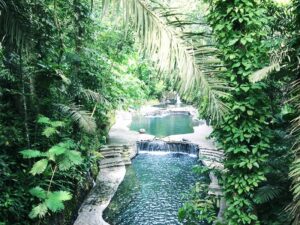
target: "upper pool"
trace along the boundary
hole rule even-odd
[[[145,129],[147,133],[153,135],[157,137],[164,137],[172,135],[179,134],[194,133],[192,117],[186,114],[167,114],[169,115],[159,116],[149,116],[137,115],[133,116],[131,126],[130,124],[130,129],[135,131],[139,131],[141,129]]]

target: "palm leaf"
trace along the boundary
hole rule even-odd
[[[262,204],[270,201],[278,197],[281,193],[283,191],[282,188],[276,186],[266,185],[265,186],[259,187],[257,191],[254,199],[255,203],[260,204]]]
[[[177,80],[179,90],[182,96],[189,98],[193,97],[195,90],[199,90],[200,97],[207,100],[208,104],[206,108],[207,112],[214,118],[219,119],[226,110],[226,107],[222,101],[221,98],[228,95],[224,92],[226,84],[215,77],[220,70],[221,61],[211,53],[217,50],[211,47],[207,47],[208,43],[198,35],[197,38],[202,40],[197,42],[197,48],[191,44],[191,40],[196,39],[194,34],[183,33],[178,29],[169,24],[166,17],[175,16],[168,11],[152,10],[150,6],[146,4],[143,0],[104,0],[104,11],[108,8],[108,4],[120,4],[124,11],[125,24],[133,24],[137,34],[143,45],[144,51],[153,58],[158,68],[162,75],[169,74],[163,78]]]
[[[294,145],[292,149],[292,153],[294,157],[294,159],[290,168],[290,170],[289,177],[290,177],[292,181],[291,190],[293,194],[293,199],[292,203],[288,206],[287,210],[291,213],[293,220],[294,218],[293,224],[298,225],[300,222],[300,141],[299,143],[300,137],[300,116],[299,116],[297,116],[292,122],[291,136],[293,136],[295,140],[295,141]],[[299,115],[300,113],[300,106],[299,102],[300,96],[300,80],[296,80],[298,81],[293,82],[291,88],[291,93],[293,97],[288,101],[295,106],[296,111],[297,115]]]
[[[83,129],[86,132],[92,134],[90,133],[95,133],[96,129],[96,123],[94,118],[90,116],[92,115],[91,114],[84,110],[80,109],[80,106],[78,106],[72,103],[73,104],[67,105],[59,104],[57,105],[62,112],[70,116],[71,119],[79,124],[79,127]]]
[[[101,94],[90,89],[86,89],[82,88],[81,89],[80,91],[83,96],[85,96],[86,99],[90,101],[99,102],[103,101],[104,98],[103,97]]]
[[[23,9],[27,8],[23,5],[19,5],[12,0],[5,1],[1,0],[0,1],[0,41],[6,40],[10,42],[10,43],[14,43],[17,46],[21,46],[25,44],[26,42],[25,40],[28,35],[28,29],[27,29],[29,22],[26,16],[26,12],[20,10]],[[20,1],[19,4],[21,4]]]
[[[254,83],[260,81],[264,79],[272,72],[276,70],[277,71],[281,70],[280,69],[280,67],[279,63],[274,63],[261,69],[257,71],[252,74],[251,74],[249,78],[250,82]]]

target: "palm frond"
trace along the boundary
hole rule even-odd
[[[300,137],[300,116],[295,117],[296,118],[292,120],[292,124],[291,135],[295,140],[294,147],[293,145],[292,152],[294,159],[290,168],[290,170],[289,177],[290,177],[292,181],[291,190],[293,194],[293,200],[291,204],[287,208],[291,215],[294,220],[293,219],[293,224],[298,225],[300,222],[300,141],[299,143]],[[300,113],[300,106],[299,102],[300,96],[300,80],[297,80],[291,84],[291,94],[293,97],[288,101],[295,106],[296,111],[297,115],[299,115]]]
[[[225,91],[226,85],[224,82],[218,81],[215,75],[220,71],[220,67],[216,67],[222,64],[220,60],[212,54],[216,49],[212,47],[207,49],[207,42],[198,34],[197,39],[199,39],[197,48],[191,43],[195,38],[195,34],[182,33],[181,29],[175,28],[169,24],[166,17],[170,17],[171,11],[153,10],[144,0],[104,0],[104,9],[108,9],[108,4],[120,4],[124,11],[125,24],[133,24],[137,34],[142,43],[144,51],[153,58],[158,69],[165,79],[171,79],[177,81],[181,95],[189,97],[193,94],[194,90],[200,90],[200,95],[207,99],[208,106],[206,107],[211,117],[218,119],[227,110],[221,98],[228,95]],[[177,22],[177,25],[181,22]]]
[[[72,103],[73,104],[67,105],[59,104],[57,105],[62,112],[70,116],[70,117],[73,121],[78,123],[80,128],[84,130],[86,132],[92,134],[90,133],[95,133],[96,129],[96,123],[94,118],[90,116],[92,115],[86,111],[81,109],[80,106],[78,106]]]
[[[281,70],[280,69],[280,67],[279,63],[274,63],[261,69],[257,71],[250,75],[249,80],[253,83],[258,82],[264,79],[272,72],[276,70],[277,71]]]
[[[6,1],[0,0],[0,41],[6,40],[10,42],[10,43],[14,43],[16,46],[20,46],[24,45],[27,34],[26,30],[29,22],[25,15],[24,16],[25,12],[19,10],[22,8],[23,9],[27,7],[19,6],[11,0]]]
[[[258,204],[262,204],[270,201],[278,197],[281,193],[283,191],[282,188],[281,188],[277,186],[265,185],[266,186],[259,187],[255,195],[254,201]]]
[[[89,101],[99,102],[103,102],[104,101],[104,97],[101,94],[90,89],[87,89],[81,88],[80,93],[81,91],[81,95],[82,93],[84,97]]]

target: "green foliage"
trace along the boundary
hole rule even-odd
[[[216,219],[216,213],[218,209],[216,205],[217,198],[214,196],[208,194],[208,185],[205,183],[201,182],[197,182],[193,190],[190,194],[189,199],[189,201],[184,204],[179,210],[178,215],[179,220],[184,224],[193,225],[199,224],[199,222],[206,222],[211,223],[215,221]]]
[[[32,195],[40,199],[41,201],[43,201],[36,206],[35,205],[29,215],[30,218],[35,218],[40,217],[38,218],[43,218],[49,210],[52,212],[56,212],[60,211],[64,209],[64,205],[63,202],[66,201],[70,200],[73,196],[69,193],[71,192],[63,191],[47,192],[41,188],[40,187],[36,187],[32,189],[31,188],[30,192]]]
[[[34,163],[34,165],[33,165],[31,170],[30,171],[31,174],[34,175],[40,174],[44,172],[48,165],[48,160],[46,159],[42,159]]]
[[[54,168],[57,167],[50,191],[66,190],[73,194],[72,204],[65,202],[64,223],[71,221],[71,208],[78,204],[78,193],[85,193],[92,185],[90,174],[95,178],[98,171],[97,162],[101,156],[97,151],[106,140],[107,134],[113,120],[114,111],[119,108],[136,107],[149,98],[155,98],[161,93],[152,91],[158,79],[155,71],[146,58],[138,56],[131,29],[127,29],[127,36],[122,24],[117,21],[106,21],[101,19],[101,5],[99,1],[46,1],[42,0],[32,1],[10,0],[0,2],[0,150],[0,219],[7,224],[26,225],[36,223],[27,217],[32,206],[36,206],[30,215],[41,218],[40,224],[50,224],[51,211],[44,201],[32,197],[28,190],[36,185],[47,191]]]
[[[259,204],[266,203],[276,198],[281,194],[283,190],[282,191],[281,187],[276,187],[268,185],[264,186],[262,186],[257,189],[256,195],[254,199],[255,203]]]
[[[266,43],[269,28],[267,22],[267,11],[262,2],[254,1],[240,1],[226,2],[217,0],[212,2],[210,12],[208,19],[212,27],[220,50],[222,54],[222,58],[227,66],[227,70],[224,74],[231,87],[231,98],[227,99],[230,109],[230,113],[226,115],[221,123],[215,125],[213,135],[218,142],[220,148],[224,149],[226,159],[224,164],[226,171],[224,175],[224,185],[228,208],[227,207],[226,214],[227,223],[231,225],[254,224],[260,224],[257,213],[255,202],[255,194],[258,188],[266,179],[266,164],[272,137],[270,127],[273,116],[271,106],[274,104],[268,96],[267,88],[269,84],[262,82],[251,84],[248,79],[251,74],[266,65],[268,58],[266,54],[268,50]],[[273,191],[273,198],[277,197]],[[263,199],[263,195],[259,196]]]
[[[289,222],[284,210],[289,201],[294,201],[290,208],[297,225],[300,213],[299,194],[299,105],[298,101],[299,81],[288,87],[295,90],[290,94],[286,84],[299,78],[299,0],[294,0],[292,8],[278,6],[269,1],[242,0],[230,1],[213,0],[208,19],[213,31],[213,36],[202,15],[208,12],[205,5],[199,1],[199,10],[186,9],[188,16],[162,6],[160,2],[146,4],[142,1],[125,1],[138,7],[135,13],[130,14],[132,8],[126,13],[128,19],[135,15],[138,35],[145,45],[146,52],[159,56],[156,62],[161,70],[157,71],[147,58],[139,56],[131,26],[124,27],[118,18],[101,18],[100,1],[43,1],[0,0],[0,178],[0,223],[26,225],[35,223],[26,216],[41,218],[40,224],[49,224],[48,218],[51,213],[63,210],[72,196],[88,188],[91,173],[95,176],[98,171],[96,162],[101,156],[97,151],[105,141],[115,110],[120,108],[137,107],[148,99],[161,97],[162,92],[179,86],[187,100],[197,104],[205,117],[221,116],[217,113],[228,106],[230,111],[221,123],[215,125],[214,137],[226,155],[224,182],[225,193],[228,201],[227,219],[229,224],[285,224]],[[180,217],[197,223],[199,219],[214,220],[214,200],[207,196],[198,195],[180,211]],[[290,172],[293,183],[294,200],[287,190],[290,184],[287,175],[291,157],[287,153],[291,142],[296,142],[293,154],[294,160]],[[274,130],[286,131],[288,122],[294,118],[293,139],[286,140],[274,134]],[[271,72],[269,79],[252,84],[249,77],[258,80]],[[273,71],[277,64],[281,64],[281,71]],[[159,79],[157,73],[165,78],[166,82]],[[285,114],[280,108],[290,110]],[[220,76],[226,80],[219,82]],[[161,73],[167,70],[173,73]],[[288,98],[294,100],[287,103]]]
[[[31,195],[39,199],[39,204],[33,207],[33,208],[29,215],[30,218],[43,218],[49,210],[52,212],[57,212],[63,210],[64,206],[63,202],[71,199],[72,197],[71,193],[67,191],[57,191],[51,192],[50,189],[57,169],[64,171],[70,170],[73,167],[82,164],[83,160],[81,153],[77,151],[72,149],[76,148],[75,143],[71,140],[66,140],[68,141],[61,142],[49,148],[48,151],[44,152],[38,150],[34,150],[28,149],[20,152],[24,158],[42,158],[34,163],[30,171],[33,176],[43,174],[46,178],[49,174],[47,170],[51,169],[51,177],[48,186],[47,191],[42,188],[38,186],[33,188],[29,191]],[[48,118],[43,116],[38,119],[38,123],[46,125],[42,133],[44,134],[46,130],[48,130],[49,126],[54,129],[55,132],[51,135],[46,137],[48,138],[54,134],[56,134],[56,128],[64,126],[64,123],[60,121],[52,121]]]

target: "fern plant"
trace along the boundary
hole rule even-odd
[[[30,194],[35,197],[39,199],[39,204],[33,207],[29,215],[30,218],[41,218],[45,216],[48,212],[56,212],[60,211],[64,209],[64,202],[71,199],[72,195],[70,192],[62,190],[54,191],[51,190],[55,175],[58,170],[63,171],[67,171],[73,167],[81,164],[83,160],[80,152],[75,150],[76,144],[71,140],[66,140],[55,145],[50,148],[45,152],[39,150],[31,149],[24,150],[20,152],[25,159],[38,159],[33,165],[30,172],[33,176],[40,175],[44,175],[45,179],[50,174],[51,176],[46,188],[45,189],[39,186],[34,187],[30,190]],[[42,134],[48,138],[58,133],[58,128],[63,126],[65,124],[61,121],[52,121],[46,117],[41,117],[38,119],[38,123],[46,125],[42,133]]]

